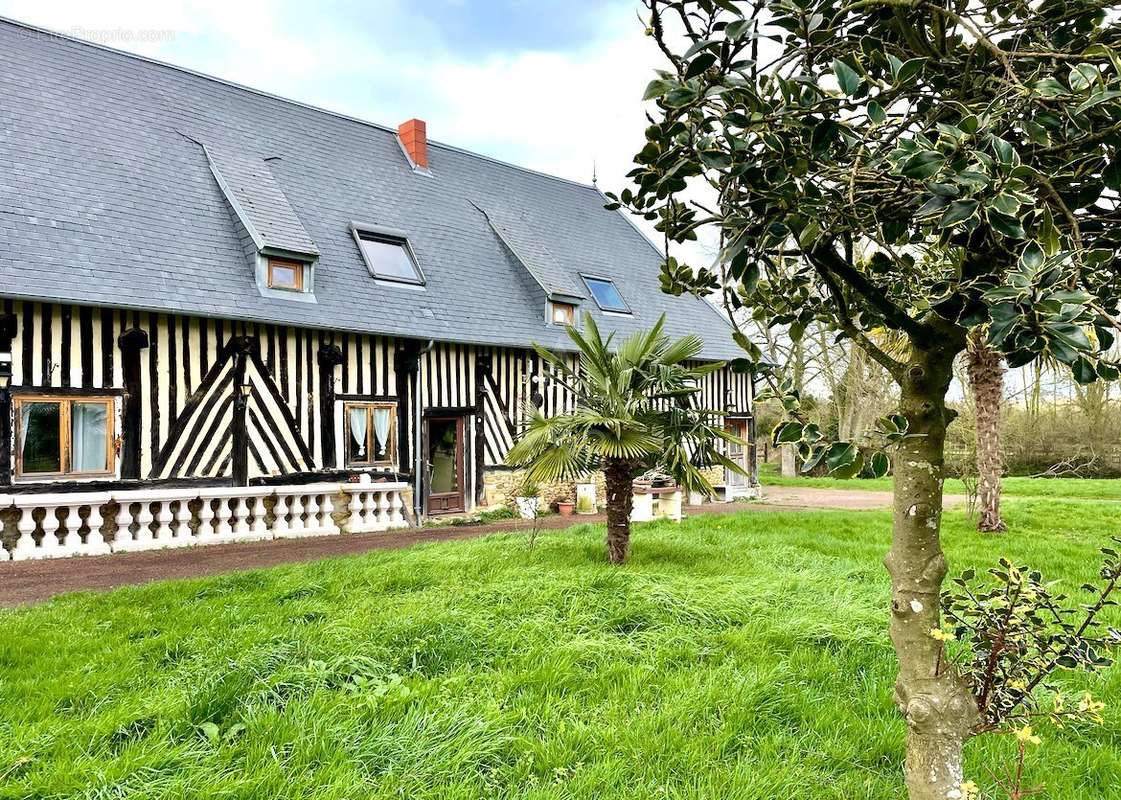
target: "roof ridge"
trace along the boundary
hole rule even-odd
[[[0,23],[38,33],[53,38],[175,71],[255,95],[365,126],[396,135],[396,129],[380,123],[260,89],[191,68],[175,64],[152,57],[84,39],[65,33],[29,23],[0,14]],[[430,139],[429,145],[555,181],[587,189],[598,190],[594,183],[589,184],[520,165],[460,147]]]

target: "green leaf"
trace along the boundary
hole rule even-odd
[[[1028,269],[1035,270],[1042,266],[1045,257],[1042,249],[1038,243],[1034,241],[1030,241],[1025,247],[1020,256],[1020,262]]]
[[[669,81],[661,79],[653,79],[647,86],[643,96],[643,100],[649,100],[664,96],[670,90],[674,84]]]
[[[687,80],[694,78],[702,74],[716,63],[717,58],[716,54],[707,51],[699,54],[691,61],[683,77]]]
[[[1085,331],[1080,327],[1072,323],[1059,323],[1045,323],[1044,327],[1052,336],[1067,345],[1077,350],[1088,352],[1094,349]]]
[[[863,83],[863,80],[857,72],[845,62],[838,59],[833,60],[833,69],[835,73],[842,92],[848,96],[853,96]]]
[[[801,440],[803,432],[803,424],[791,421],[787,421],[779,424],[775,429],[773,435],[773,443],[777,445],[796,442]]]
[[[1115,90],[1109,90],[1105,91],[1100,91],[1093,94],[1074,109],[1074,114],[1079,114],[1105,102],[1121,97],[1121,91]]]
[[[923,150],[910,157],[903,166],[902,173],[905,177],[921,180],[931,177],[941,168],[945,161],[945,157],[940,152]]]
[[[1023,228],[1016,218],[1004,215],[989,208],[987,215],[988,222],[993,229],[999,233],[1010,238],[1017,239],[1021,239],[1025,238],[1025,233]]]
[[[939,223],[941,227],[948,227],[954,225],[972,217],[977,209],[979,203],[975,200],[959,200],[953,202],[948,206],[943,214]]]
[[[831,473],[851,466],[859,452],[855,444],[848,442],[836,442],[830,446],[826,459],[826,465]]]
[[[886,119],[886,113],[882,106],[877,101],[871,101],[868,105],[867,110],[870,121],[874,124],[882,124]]]
[[[921,70],[927,58],[914,58],[898,64],[898,59],[893,59],[891,64],[893,76],[897,84],[905,83],[915,77]]]
[[[882,477],[887,474],[890,464],[888,457],[885,453],[879,451],[873,454],[870,464],[873,475],[878,478]]]
[[[1099,377],[1094,366],[1089,360],[1084,357],[1079,357],[1071,366],[1072,375],[1079,384],[1085,385],[1095,382]]]
[[[1100,74],[1094,65],[1086,63],[1074,66],[1070,71],[1068,75],[1068,81],[1072,89],[1077,92],[1082,92],[1087,90],[1100,79]]]

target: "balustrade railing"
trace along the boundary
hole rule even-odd
[[[5,547],[4,528],[0,525],[0,561],[102,554],[266,539],[376,532],[408,526],[402,494],[411,488],[405,483],[320,483],[304,485],[237,487],[161,488],[98,492],[0,495],[0,523],[6,515],[14,520],[15,535],[10,547]]]

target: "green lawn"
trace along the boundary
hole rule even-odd
[[[622,569],[603,564],[600,526],[544,534],[531,553],[522,536],[510,534],[235,575],[67,597],[36,608],[0,613],[0,798],[681,798],[898,800],[903,727],[890,701],[894,661],[885,632],[887,581],[879,562],[886,547],[889,516],[880,512],[753,513],[639,527],[632,564]],[[992,564],[1002,554],[1037,564],[1072,588],[1093,576],[1096,548],[1121,527],[1112,504],[1019,499],[1007,503],[1012,532],[997,538],[976,534],[958,511],[948,517],[946,539],[954,570]],[[1108,704],[1104,728],[1043,731],[1044,743],[1029,761],[1029,778],[1048,783],[1048,798],[1095,800],[1121,797],[1121,667],[1095,679],[1068,676],[1070,686],[1091,685]],[[1007,737],[991,737],[969,746],[969,776],[990,785],[986,767],[1004,763],[1014,748]]]
[[[1053,479],[1021,477],[1004,477],[1001,490],[1008,497],[1048,497],[1076,499],[1121,501],[1121,479],[1099,479],[1065,478]],[[781,477],[776,464],[764,463],[760,465],[760,481],[763,486],[800,486],[875,491],[891,491],[891,476],[878,479],[851,479],[796,477]],[[944,490],[949,494],[962,494],[966,491],[960,480],[948,479]]]

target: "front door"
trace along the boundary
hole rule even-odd
[[[748,458],[749,447],[738,443],[728,443],[727,457],[746,471],[749,467]],[[747,420],[739,419],[729,419],[727,423],[727,431],[741,440],[747,441],[749,434]],[[748,476],[726,468],[725,482],[730,487],[742,487],[747,485]]]
[[[462,417],[434,418],[428,418],[426,427],[428,483],[427,514],[435,515],[465,511],[465,498],[463,474],[463,436],[464,426]]]

